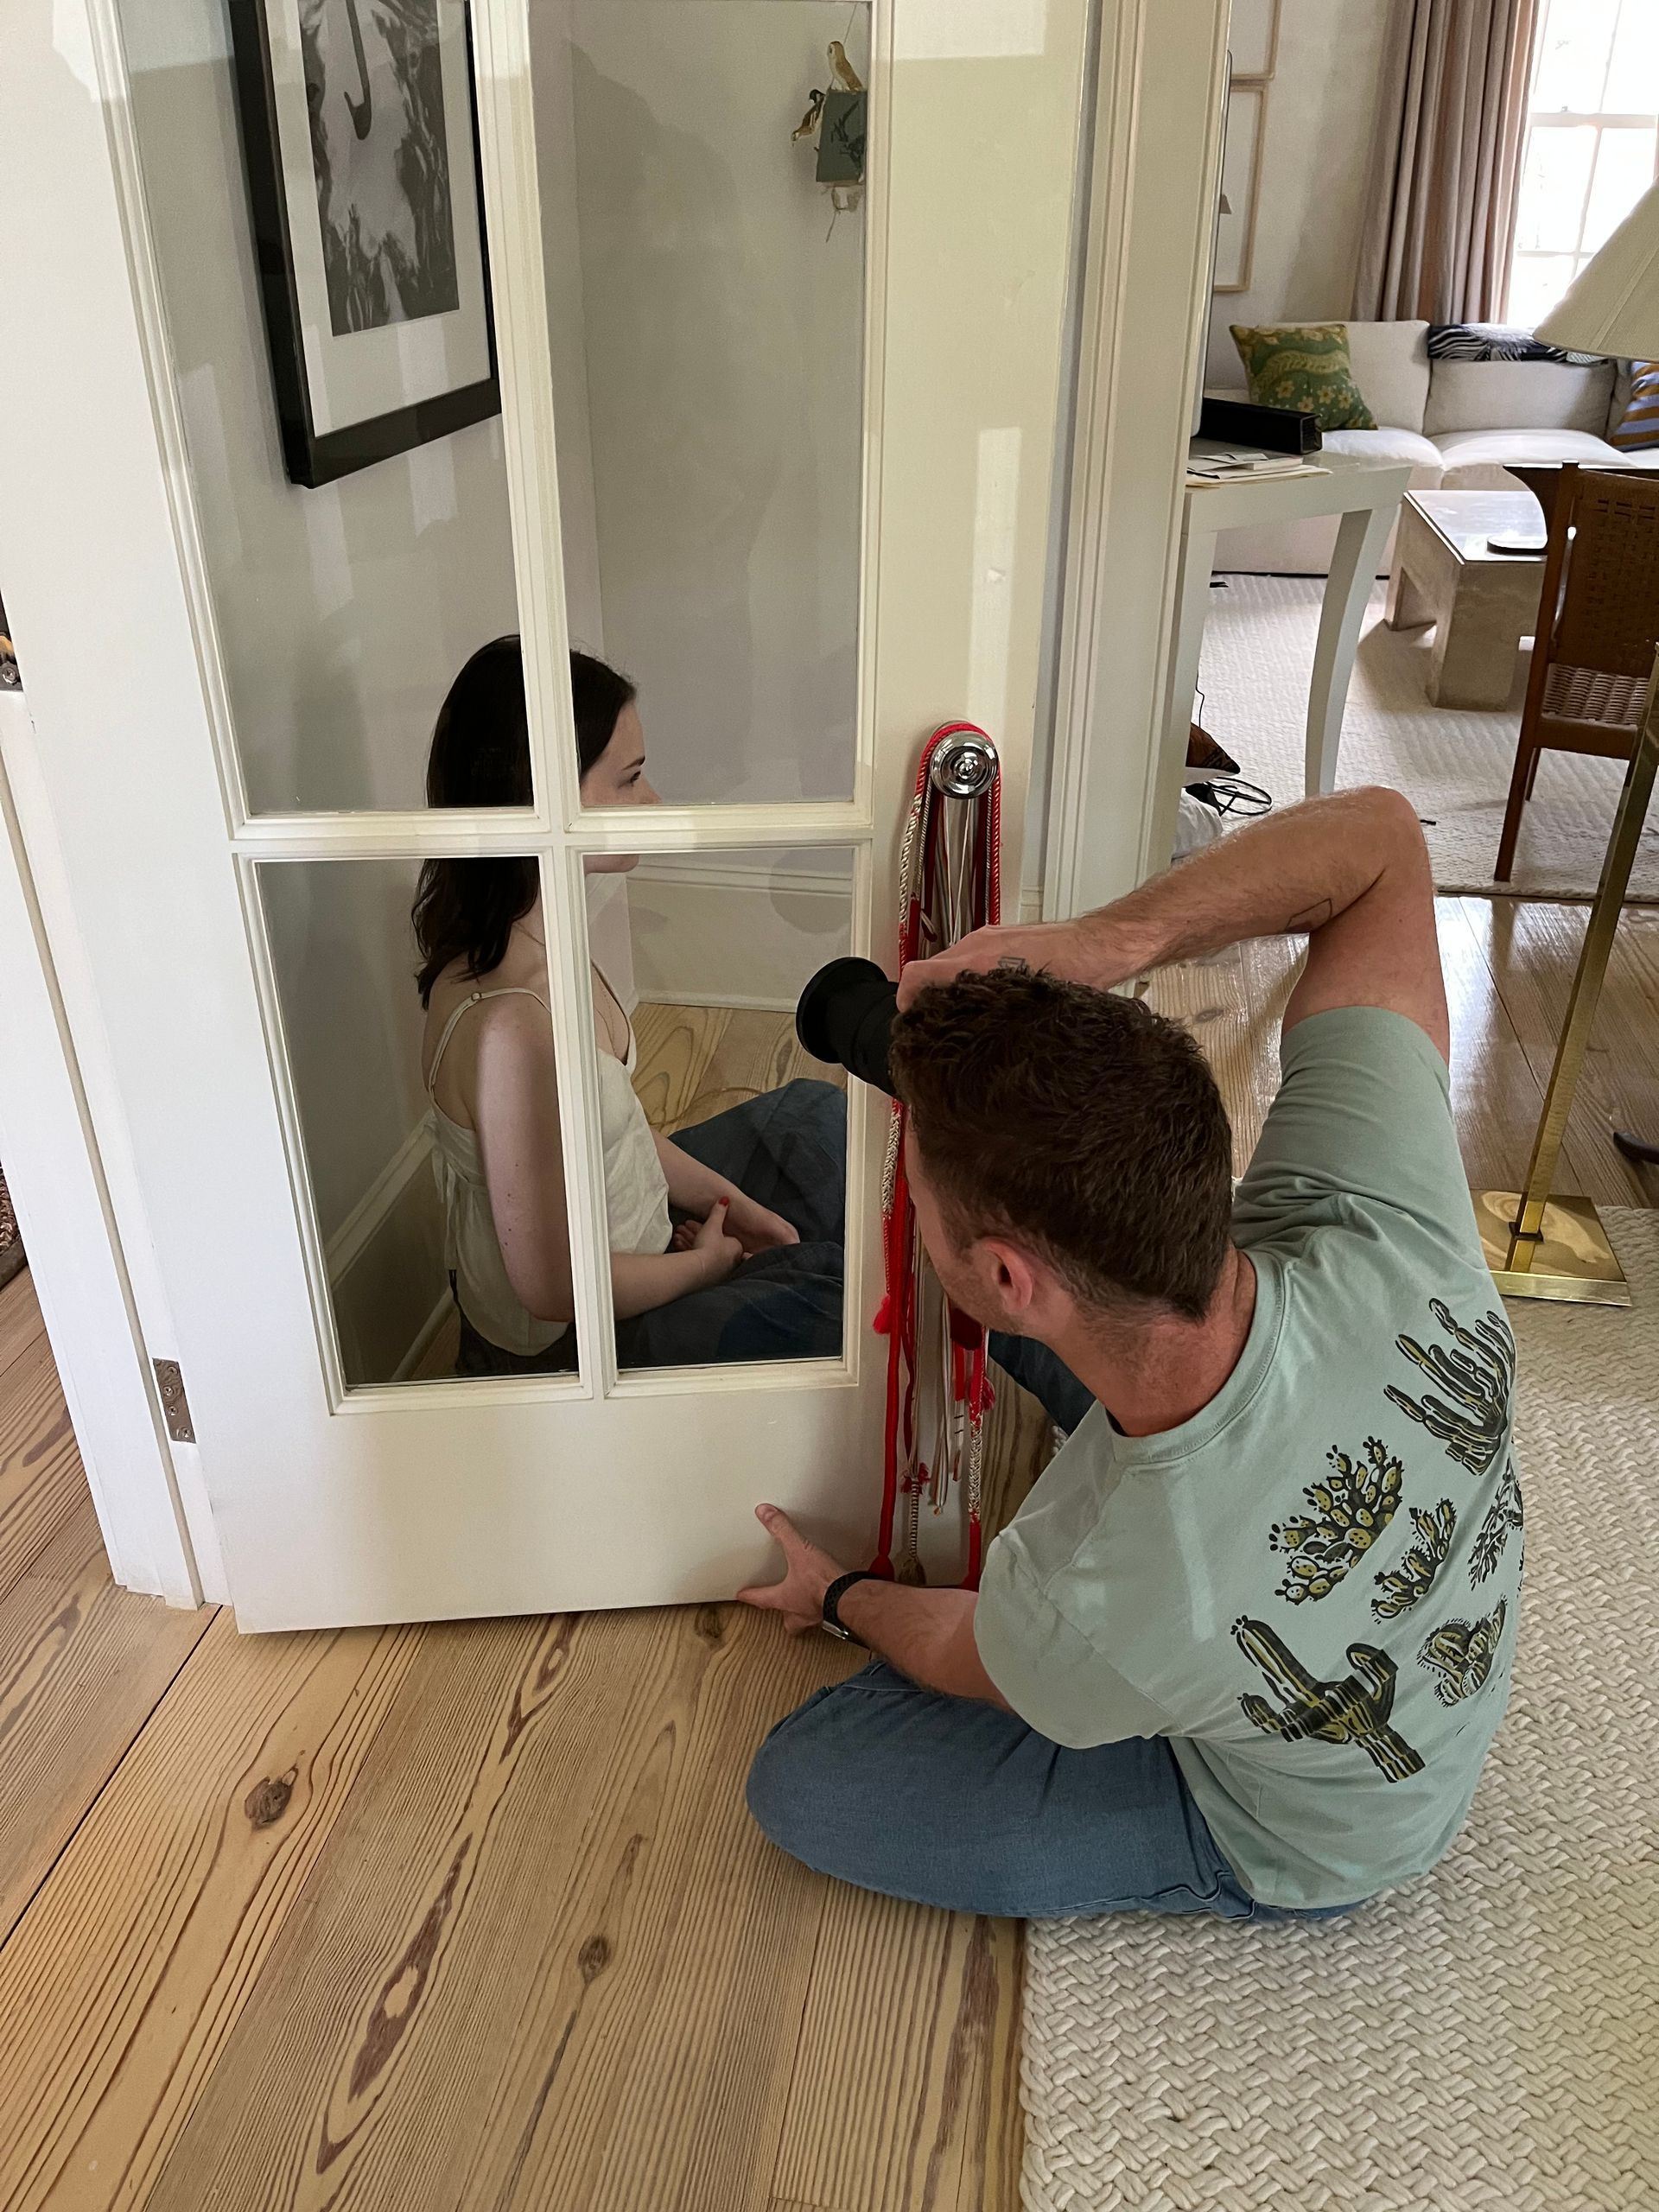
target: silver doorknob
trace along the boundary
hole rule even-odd
[[[988,789],[998,773],[998,758],[995,745],[982,733],[963,733],[944,741],[931,754],[929,769],[930,780],[938,791],[950,798],[966,799],[980,797]]]

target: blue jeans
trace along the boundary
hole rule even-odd
[[[1332,1917],[1351,1907],[1294,1911],[1261,1905],[1243,1888],[1213,1839],[1166,1738],[1132,1738],[1079,1751],[1060,1747],[1002,1708],[924,1690],[879,1659],[842,1684],[820,1691],[772,1729],[751,1768],[747,1799],[755,1820],[776,1844],[808,1866],[864,1888],[954,1910],[1033,1919],[1135,1910],[1266,1920]],[[993,1332],[990,1357],[1032,1393],[1068,1434],[1094,1402],[1091,1394],[1046,1346]]]
[[[846,1175],[846,1096],[821,1080],[799,1078],[674,1135],[677,1147],[732,1182],[756,1204],[788,1219],[802,1241],[747,1258],[728,1279],[617,1325],[617,1356],[621,1368],[838,1357],[842,1351]]]
[[[951,1910],[1031,1919],[1135,1910],[1243,1918],[1279,1916],[1249,1897],[1217,1847],[1164,1738],[1135,1738],[1085,1751],[1069,1751],[1039,1735],[1014,1714],[987,1704],[927,1692],[878,1659],[844,1683],[821,1690],[772,1730],[753,1762],[747,1800],[755,1821],[777,1845],[810,1867],[861,1887]]]

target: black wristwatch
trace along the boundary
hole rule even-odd
[[[855,1571],[842,1575],[830,1584],[825,1592],[822,1605],[821,1624],[826,1632],[840,1640],[862,1643],[862,1639],[840,1620],[838,1609],[840,1599],[850,1586],[863,1580],[883,1579],[867,1571]]]

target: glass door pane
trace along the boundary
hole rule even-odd
[[[281,0],[226,10],[179,0],[118,0],[143,183],[240,776],[250,814],[421,808],[429,745],[448,685],[475,649],[518,627],[505,456],[486,300],[463,0],[417,0],[392,10],[359,0]]]
[[[795,1006],[812,975],[853,947],[854,855],[835,848],[648,854],[623,877],[626,899],[603,947],[594,931],[594,988],[607,1150],[607,1192],[620,1369],[730,1365],[750,1361],[837,1360],[842,1356],[848,1179],[848,1104],[845,1072],[809,1058],[795,1035]]]
[[[344,1387],[524,1373],[576,1372],[562,1139],[542,930],[541,873],[533,857],[505,855],[259,863],[255,871],[295,1116],[325,1330],[332,1325]]]
[[[861,493],[868,0],[569,0],[532,10],[531,26],[569,639],[633,680],[652,749],[652,779],[669,803],[848,800],[854,791]],[[607,793],[584,786],[585,804],[610,804]]]

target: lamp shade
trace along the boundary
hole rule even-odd
[[[1537,326],[1535,335],[1541,340],[1577,350],[1619,358],[1659,359],[1659,183],[1649,190],[1583,270],[1556,307]]]

